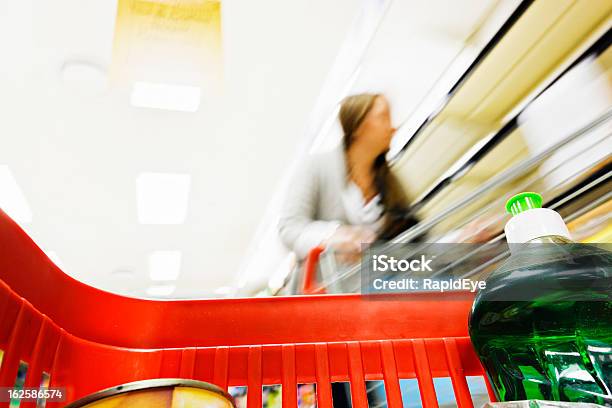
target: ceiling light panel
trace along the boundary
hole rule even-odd
[[[160,250],[156,251],[153,251],[149,256],[148,262],[150,279],[156,281],[169,281],[176,280],[180,273],[182,255],[181,251],[175,250]]]
[[[191,181],[191,175],[187,174],[173,173],[148,173],[141,173],[137,178],[137,203],[138,219],[141,224],[181,224],[185,222],[188,207],[188,203]]]
[[[14,220],[19,223],[28,223],[32,221],[32,215],[30,207],[21,189],[17,183],[11,171],[7,165],[0,165],[0,208],[10,216]]]
[[[176,111],[191,112],[195,112],[199,109],[200,103],[201,91],[200,87],[159,83],[142,82],[138,81],[133,84],[130,101],[132,106],[144,108],[152,108]]]
[[[173,285],[158,285],[154,286],[148,287],[146,291],[147,295],[154,297],[166,297],[172,295],[175,291],[177,286]]]

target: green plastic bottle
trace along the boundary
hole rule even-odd
[[[510,401],[532,399],[595,403],[612,407],[612,253],[598,246],[573,243],[566,226],[559,214],[549,209],[541,208],[542,197],[535,193],[522,193],[510,198],[505,207],[513,216],[504,228],[511,252],[507,261],[486,279],[486,288],[477,294],[469,318],[469,331],[472,342],[489,378],[499,401]]]

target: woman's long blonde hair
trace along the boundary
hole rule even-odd
[[[416,223],[414,217],[408,217],[408,203],[398,180],[392,172],[386,159],[386,151],[377,157],[374,164],[374,182],[382,203],[384,211],[383,227],[379,235],[379,239],[387,240],[392,238]],[[357,130],[372,107],[376,99],[382,95],[378,94],[364,93],[347,97],[342,102],[339,114],[339,118],[343,131],[343,147],[346,154],[354,141],[354,134]]]

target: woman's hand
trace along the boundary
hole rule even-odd
[[[330,248],[334,251],[337,261],[344,264],[353,264],[359,261],[361,257],[362,249],[376,240],[377,236],[373,230],[364,226],[340,225],[336,230],[323,244],[326,248]]]

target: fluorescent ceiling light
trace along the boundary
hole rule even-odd
[[[12,174],[12,173],[7,165],[0,165],[0,208],[10,216],[14,220],[19,223],[28,223],[32,221],[32,214],[28,203],[21,189]]]
[[[215,294],[220,295],[228,295],[234,291],[234,288],[230,286],[223,286],[216,288],[214,291]]]
[[[169,110],[191,112],[195,112],[199,109],[201,91],[200,87],[158,83],[142,82],[138,81],[133,84],[131,95],[131,105],[137,107],[162,109]]]
[[[168,281],[175,280],[179,277],[182,255],[181,251],[173,250],[161,250],[152,252],[149,256],[149,274],[151,279],[155,281]]]
[[[137,178],[137,199],[138,219],[141,224],[181,224],[185,221],[188,205],[188,199],[191,181],[191,176],[187,174],[159,173],[141,173]]]
[[[146,293],[151,296],[158,297],[162,297],[171,295],[175,290],[176,289],[175,285],[155,285],[157,286],[152,286],[148,288],[147,287]]]

